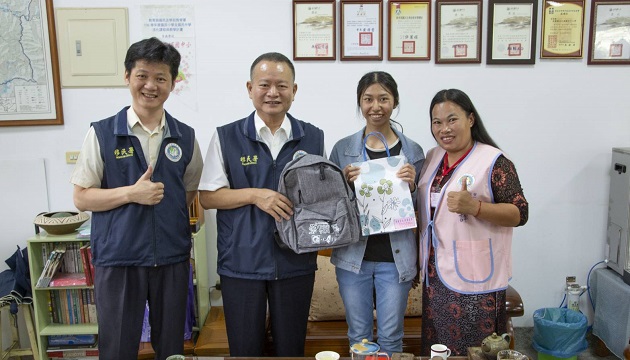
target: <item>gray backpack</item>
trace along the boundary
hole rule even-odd
[[[345,181],[342,170],[336,165],[324,157],[317,155],[307,154],[291,161],[286,165],[281,174],[279,183],[278,192],[288,197],[293,204],[294,215],[288,220],[275,221],[279,236],[275,239],[282,248],[289,248],[298,254],[345,246],[360,241],[360,232],[358,210],[354,193]]]

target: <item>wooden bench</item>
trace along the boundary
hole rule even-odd
[[[307,325],[307,332],[305,348],[305,356],[313,356],[318,352],[324,350],[336,351],[343,356],[347,356],[348,349],[347,326],[346,322],[341,320],[333,321],[309,321]],[[210,311],[204,325],[201,329],[193,353],[198,356],[229,356],[229,348],[223,311],[223,307],[213,306]],[[420,355],[421,339],[421,317],[405,317],[404,329],[403,352],[413,353],[415,355]],[[510,346],[514,349],[514,334],[512,318],[523,316],[524,312],[522,299],[516,290],[510,286],[507,291],[506,305],[508,314],[508,330],[512,340]],[[375,337],[376,341],[378,333]]]
[[[318,351],[329,350],[335,351],[343,357],[348,356],[349,346],[347,334],[347,325],[345,320],[327,320],[325,321],[308,321],[305,349],[305,356],[314,356]],[[223,311],[223,307],[212,307],[205,323],[201,330],[195,346],[195,356],[229,356],[229,349]],[[412,353],[420,356],[421,340],[421,317],[406,317],[404,323],[403,352]],[[507,328],[512,340],[510,346],[514,350],[514,332],[512,318],[523,316],[524,312],[522,299],[515,289],[509,286],[506,295],[506,305],[508,318],[507,323]],[[272,342],[270,334],[267,349],[267,355],[272,356],[271,344]],[[330,250],[319,251],[319,255],[330,256]],[[324,276],[320,273],[321,267],[316,274],[316,282]],[[374,326],[375,342],[378,337]]]

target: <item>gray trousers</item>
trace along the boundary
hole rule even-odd
[[[99,332],[98,348],[100,360],[133,360],[137,359],[145,309],[145,302],[149,302],[149,319],[151,327],[151,343],[156,355],[155,359],[163,360],[173,354],[183,354],[184,334],[190,264],[188,260],[177,264],[154,267],[95,267],[95,275],[94,284]]]

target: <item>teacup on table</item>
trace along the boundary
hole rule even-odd
[[[337,352],[331,351],[321,351],[316,354],[315,357],[316,360],[337,360],[341,357],[340,356]]]

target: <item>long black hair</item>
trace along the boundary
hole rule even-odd
[[[467,115],[472,114],[474,119],[471,131],[472,139],[479,142],[498,148],[498,146],[488,133],[479,114],[467,94],[458,89],[445,89],[439,91],[434,97],[431,102],[429,111],[430,119],[432,119],[432,111],[435,105],[449,101],[461,107]]]
[[[371,71],[362,76],[357,85],[357,111],[360,111],[362,94],[372,85],[377,84],[381,86],[394,97],[394,108],[398,107],[400,98],[399,97],[398,87],[396,82],[392,76],[389,73],[381,71]],[[398,122],[390,118],[390,122],[397,124],[403,133],[403,126]]]

